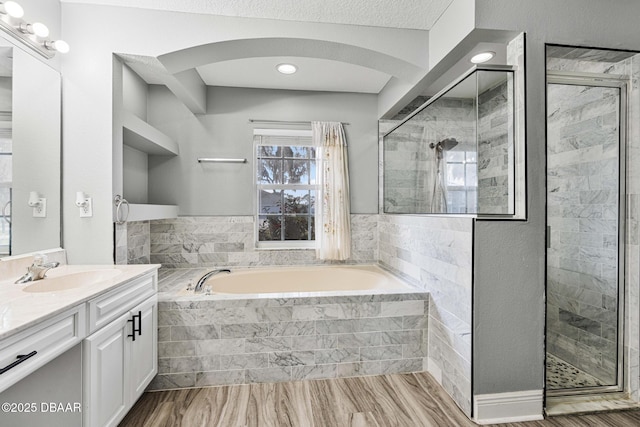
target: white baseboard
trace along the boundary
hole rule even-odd
[[[539,420],[543,420],[543,390],[529,390],[527,391],[512,392],[492,394],[486,394],[474,396],[474,419],[477,424],[493,424],[530,421]]]

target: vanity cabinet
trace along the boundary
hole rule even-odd
[[[83,304],[72,309],[34,327],[26,330],[0,343],[0,393],[77,344],[86,336],[85,317],[86,310]]]
[[[157,372],[157,297],[155,293],[156,280],[155,275],[143,278],[128,285],[123,289],[117,289],[98,300],[90,302],[90,319],[92,306],[103,307],[111,321],[107,324],[85,339],[83,349],[83,386],[84,427],[116,426],[126,414],[143,392]],[[140,289],[146,289],[146,300],[132,307],[141,296]],[[123,303],[118,311],[107,309],[117,302]],[[132,289],[138,289],[133,296]],[[95,316],[98,322],[101,316]],[[130,296],[123,300],[126,295]]]

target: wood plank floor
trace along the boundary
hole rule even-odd
[[[465,416],[441,387],[428,373],[416,373],[381,376],[264,384],[239,385],[145,393],[121,423],[120,427],[294,427],[456,427],[475,426]],[[502,424],[507,427],[635,427],[640,425],[640,411],[621,412],[574,416],[553,417],[542,421]]]

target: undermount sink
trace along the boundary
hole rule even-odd
[[[26,286],[22,290],[25,292],[49,292],[62,291],[74,289],[82,286],[86,286],[101,282],[113,278],[122,272],[117,269],[107,269],[103,270],[95,270],[72,273],[59,276],[51,277],[36,281]]]

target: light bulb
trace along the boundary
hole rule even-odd
[[[32,24],[25,23],[21,23],[18,29],[23,33],[27,34],[34,35],[37,41],[42,42],[49,36],[49,30],[47,26],[41,23],[37,22]]]
[[[69,44],[62,40],[58,40],[54,41],[47,41],[43,44],[47,49],[56,51],[64,54],[69,52],[70,48]]]
[[[2,4],[5,13],[9,16],[13,18],[22,18],[24,15],[24,11],[22,7],[17,3],[13,1],[7,1]]]
[[[35,22],[37,23],[30,24],[31,33],[40,38],[45,38],[49,36],[49,30],[47,26],[39,22]]]

